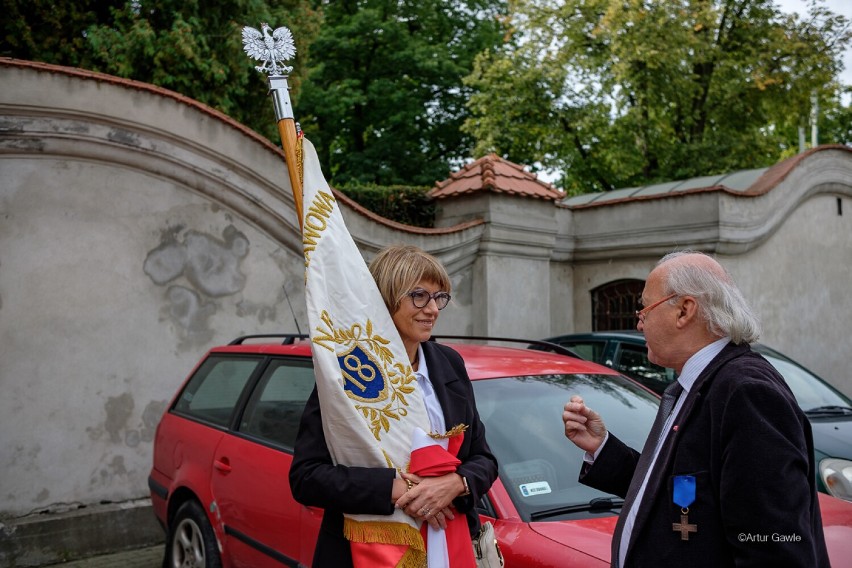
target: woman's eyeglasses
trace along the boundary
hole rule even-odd
[[[441,291],[431,294],[424,290],[419,289],[407,293],[416,308],[421,309],[426,307],[431,300],[434,300],[438,309],[441,310],[446,307],[451,298],[449,293]]]

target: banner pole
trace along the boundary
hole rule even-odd
[[[268,73],[268,81],[269,93],[272,97],[278,129],[285,158],[294,199],[295,208],[301,232],[303,229],[303,180],[301,144],[301,136],[295,119],[289,93],[288,74],[293,68],[282,64],[296,53],[291,31],[285,27],[279,27],[274,30],[266,23],[262,23],[260,30],[247,26],[242,29],[242,36],[244,49],[248,55],[263,63],[255,68],[262,73]]]
[[[300,142],[289,96],[289,88],[286,76],[272,76],[268,78],[269,87],[275,109],[278,129],[285,158],[294,199],[295,207],[299,222],[300,230],[303,230],[303,191],[302,166]]]

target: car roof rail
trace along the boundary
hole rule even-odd
[[[583,359],[577,353],[563,346],[548,341],[513,338],[482,336],[450,335],[433,335],[430,340],[444,339],[453,340],[463,340],[480,341],[499,342],[518,343],[526,345],[531,349],[551,352],[579,359]]]
[[[229,343],[229,345],[241,345],[247,340],[251,339],[270,338],[282,338],[281,345],[288,345],[295,344],[297,340],[305,340],[309,338],[309,336],[304,334],[254,334],[250,335],[240,336]]]

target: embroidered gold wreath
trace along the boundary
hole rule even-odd
[[[357,322],[347,329],[336,327],[328,313],[324,310],[321,315],[322,324],[315,329],[319,333],[312,338],[312,342],[344,358],[358,346],[368,356],[382,374],[385,385],[380,394],[372,399],[361,398],[349,391],[345,393],[356,402],[355,408],[361,412],[370,425],[370,429],[377,441],[381,441],[381,432],[389,432],[393,420],[398,421],[408,413],[406,396],[414,391],[415,377],[409,364],[394,362],[391,350],[387,347],[389,340],[374,333],[372,322],[368,319],[363,326]],[[345,381],[348,376],[347,369],[340,368]],[[388,390],[390,394],[390,400],[384,405],[376,404],[388,400]]]

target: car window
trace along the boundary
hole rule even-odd
[[[659,403],[656,397],[622,376],[608,375],[564,374],[553,375],[513,377],[473,381],[477,408],[485,425],[487,440],[498,461],[500,478],[522,518],[529,522],[533,515],[554,509],[587,504],[593,499],[610,495],[578,483],[584,453],[565,438],[561,416],[564,404],[575,394],[582,396],[588,405],[601,414],[611,432],[633,447],[641,449],[655,417]],[[590,514],[581,511],[556,515],[547,519],[581,518]]]
[[[806,411],[828,406],[849,406],[849,401],[845,399],[820,379],[803,368],[786,360],[775,357],[769,353],[763,352],[762,354],[781,374],[789,386],[801,408]]]
[[[646,347],[622,343],[615,367],[618,371],[640,382],[657,393],[662,393],[665,389],[675,378],[674,371],[655,364],[649,361]]]
[[[601,363],[606,363],[603,361],[604,351],[606,343],[602,341],[565,341],[558,343],[561,345],[570,349],[584,359]]]
[[[187,384],[175,404],[174,411],[222,426],[229,424],[236,405],[249,379],[263,358],[243,357],[238,358],[214,355],[205,360]]]
[[[291,449],[294,445],[304,407],[314,387],[315,379],[313,367],[310,361],[282,360],[274,360],[266,370],[252,393],[241,421],[240,431],[263,440]]]

